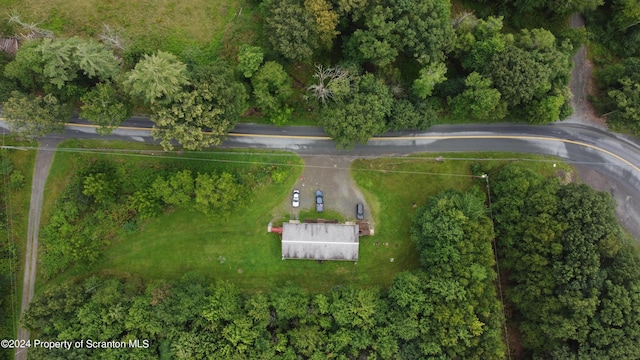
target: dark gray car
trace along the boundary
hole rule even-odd
[[[316,199],[316,208],[317,212],[323,212],[324,210],[323,192],[321,190],[317,190],[315,193]]]
[[[363,220],[364,218],[364,209],[363,204],[359,203],[357,203],[356,208],[356,216],[357,220]]]

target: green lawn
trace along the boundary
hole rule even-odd
[[[136,232],[108,248],[102,260],[90,268],[72,268],[51,282],[56,283],[70,278],[86,276],[89,272],[147,279],[176,279],[191,271],[201,273],[210,280],[222,279],[232,282],[245,291],[262,291],[289,281],[313,291],[325,291],[336,285],[351,284],[358,286],[388,286],[397,272],[418,268],[418,260],[408,230],[415,209],[413,204],[421,205],[432,195],[441,190],[451,188],[463,189],[485,184],[470,177],[470,166],[475,160],[450,160],[439,162],[429,159],[439,155],[428,154],[402,158],[359,160],[355,162],[352,171],[356,181],[365,193],[375,221],[375,236],[361,238],[359,262],[322,262],[303,260],[281,260],[280,236],[266,232],[269,221],[286,217],[284,203],[288,203],[291,189],[301,170],[297,162],[288,159],[293,170],[282,184],[269,184],[251,196],[252,201],[236,210],[227,218],[218,218],[180,209],[170,211],[158,218],[148,221]],[[68,169],[78,154],[58,153],[53,168]],[[535,171],[552,174],[554,169],[550,162],[530,162]],[[543,159],[542,157],[511,154],[483,153],[481,157],[520,158]],[[181,157],[233,157],[226,153],[193,153]],[[490,172],[505,161],[495,160],[482,163],[482,170]],[[260,152],[259,157],[265,161],[282,161],[282,152],[275,156]],[[446,158],[454,156],[458,158],[478,157],[478,154],[442,154]],[[56,173],[48,186],[59,183],[67,174]],[[72,145],[95,146],[96,142],[76,142]],[[216,166],[241,166],[233,163],[216,163]],[[253,158],[253,155],[240,152],[242,158]],[[556,169],[569,169],[566,165],[560,164]],[[135,157],[126,157],[132,161],[142,161]]]

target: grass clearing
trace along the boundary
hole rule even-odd
[[[251,11],[254,5],[244,0],[185,0],[179,1],[173,0],[87,1],[49,0],[3,0],[5,10],[1,16],[7,18],[10,13],[14,12],[20,15],[23,21],[38,23],[41,27],[54,31],[58,36],[69,37],[74,35],[96,37],[102,30],[104,23],[115,29],[122,29],[126,39],[150,39],[166,50],[179,51],[190,46],[211,46],[218,48],[229,29],[237,22],[248,23],[252,16]]]
[[[282,212],[283,199],[289,199],[292,187],[301,172],[300,160],[291,161],[287,179],[280,184],[270,184],[256,191],[247,205],[234,210],[228,217],[220,218],[182,209],[169,211],[157,218],[145,222],[140,228],[106,250],[102,259],[90,268],[73,267],[47,283],[55,284],[71,278],[82,277],[95,273],[150,280],[161,279],[177,279],[187,272],[201,273],[209,280],[226,280],[234,283],[244,291],[264,291],[291,281],[313,292],[326,291],[337,285],[351,284],[357,286],[388,286],[397,272],[418,268],[418,257],[409,238],[409,228],[416,206],[423,204],[428,197],[444,189],[454,188],[462,190],[473,186],[482,187],[485,181],[470,177],[470,169],[478,154],[426,154],[406,157],[355,161],[351,172],[367,198],[370,208],[365,210],[375,218],[375,236],[361,238],[359,262],[321,262],[305,260],[281,260],[280,236],[266,232],[269,221],[286,218]],[[190,153],[181,155],[166,153],[168,158],[162,159],[150,157],[127,157],[127,162],[152,161],[198,161],[191,158],[230,158],[238,156],[256,160],[256,156],[269,161],[282,161],[283,154],[222,151],[218,152]],[[536,160],[526,163],[535,171],[550,175],[560,168],[570,172],[569,167],[561,163],[555,168],[543,156],[524,156],[520,154],[483,153],[481,157],[496,159],[481,162],[482,170],[489,173],[508,161],[498,159],[512,158]],[[59,170],[49,181],[55,185],[67,176],[61,169],[71,169],[79,154],[60,151],[53,166]],[[65,143],[64,146],[107,146],[103,141]],[[236,163],[216,162],[212,167],[243,166]],[[157,148],[136,144],[137,148],[147,147],[147,152],[155,152]],[[106,154],[88,154],[82,156],[123,156]],[[441,155],[447,160],[439,162],[432,159]],[[123,143],[115,143],[112,147],[120,147]]]

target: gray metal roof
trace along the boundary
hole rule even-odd
[[[359,228],[357,224],[304,223],[303,223],[283,223],[282,242],[282,255],[283,259],[302,259],[325,260],[343,260],[358,261],[359,240],[358,236],[359,232]]]

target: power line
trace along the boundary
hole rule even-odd
[[[261,152],[214,152],[192,151],[183,150],[170,152],[165,151],[161,149],[149,150],[115,149],[93,148],[54,148],[44,147],[40,148],[25,146],[1,146],[4,148],[23,150],[37,150],[61,152],[87,153],[109,155],[107,154],[129,156],[142,156],[149,154],[156,158],[166,158],[187,160],[247,163],[254,163],[259,164],[260,162],[215,159],[199,157],[198,158],[181,156],[182,154],[233,155],[265,156],[274,157],[297,157],[301,156],[292,152],[273,153]],[[439,162],[454,161],[492,161],[550,163],[556,163],[561,161],[568,164],[579,165],[608,165],[618,167],[629,167],[632,165],[626,164],[612,164],[608,162],[584,161],[576,161],[568,159],[535,159],[523,157],[451,157],[436,156],[432,157],[428,156],[395,156],[391,155],[373,156],[343,155],[331,155],[334,156],[356,159],[384,158],[392,157],[402,160],[418,160],[423,161],[427,160]],[[329,155],[315,154],[305,155],[301,157],[324,157]],[[287,165],[280,163],[272,163],[268,162],[263,164],[270,165]],[[157,154],[174,154],[173,156]]]
[[[502,307],[503,319],[503,326],[505,337],[505,344],[507,348],[507,355],[510,360],[511,358],[511,354],[509,342],[508,330],[506,313],[500,272],[498,250],[496,241],[494,219],[492,211],[491,195],[490,193],[489,174],[484,174],[479,177],[484,178],[486,182],[487,195],[489,207],[493,235],[492,238],[492,243],[494,252],[494,256],[496,264],[497,281],[498,285],[498,290]]]

